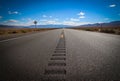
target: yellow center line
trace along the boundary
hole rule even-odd
[[[61,34],[60,38],[63,38],[64,36],[65,35]]]

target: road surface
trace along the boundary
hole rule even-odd
[[[57,29],[55,30],[47,31],[23,36],[0,41],[0,81],[6,81],[4,80],[11,81],[61,81],[115,81],[120,81],[120,36],[116,35],[100,33],[84,31],[80,31],[71,29]]]

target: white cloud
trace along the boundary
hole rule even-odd
[[[16,11],[12,13],[17,14],[20,13]]]
[[[65,18],[65,20],[69,20],[69,18]]]
[[[72,21],[65,21],[61,24],[66,25],[73,25],[71,26],[77,25],[76,22]]]
[[[16,23],[16,25],[17,25],[20,26],[18,25],[23,26],[27,26],[34,25],[33,21],[34,23],[34,20],[30,20],[32,21],[22,22]]]
[[[24,21],[26,19],[24,18],[20,19]]]
[[[52,16],[48,16],[51,18],[52,18]]]
[[[109,18],[105,18],[105,20],[109,20]]]
[[[61,23],[57,21],[60,20],[56,18],[54,19],[48,19],[50,20],[45,19],[41,19],[39,24],[45,25],[50,24],[61,24]]]
[[[83,12],[79,12],[81,13],[76,14],[80,16],[79,18],[83,18],[81,19],[85,18],[85,13]]]
[[[72,21],[79,21],[79,19],[73,18],[69,19]]]
[[[79,22],[69,21],[65,21],[61,24],[66,25],[77,26],[85,24],[92,24],[89,22]]]
[[[28,21],[34,21],[30,18],[28,18]]]
[[[46,19],[42,19],[39,21],[43,22],[48,21]]]
[[[48,16],[44,15],[41,17],[45,17],[44,18]]]
[[[61,23],[54,20],[49,20],[47,21],[46,21],[42,24],[61,24]]]
[[[21,14],[17,11],[15,11],[11,12],[13,11],[8,11],[8,14]]]
[[[34,21],[28,21],[26,24],[25,22],[26,26],[34,25],[33,24]]]
[[[96,23],[102,24],[100,23],[105,23],[101,21],[100,21]]]
[[[8,11],[8,14],[12,14],[12,12],[10,11]]]
[[[10,20],[3,21],[2,24],[9,25],[16,25],[20,22],[18,20],[12,19],[8,19]]]
[[[1,19],[4,17],[0,16],[0,20]]]
[[[27,22],[22,22],[14,19],[10,19],[6,21],[3,22],[3,24],[8,25],[21,26],[29,26],[34,24],[33,21],[35,21],[29,18],[24,20],[27,20]]]
[[[55,21],[49,20],[51,21],[47,21],[46,24],[55,24],[57,22]]]
[[[85,24],[90,24],[90,22],[78,22],[79,19],[71,18],[72,19],[61,22],[54,19],[52,20],[45,20],[47,19],[40,20],[40,23],[38,24],[45,25],[51,24],[54,25],[60,25],[58,24],[66,25],[77,26]]]
[[[86,14],[83,12],[81,12],[76,15],[84,16]]]
[[[108,6],[110,7],[116,7],[116,5],[115,4],[111,4],[111,5]]]
[[[26,26],[33,25],[34,20],[30,18],[26,19],[28,20],[25,24]]]
[[[80,16],[81,17],[78,17],[82,19],[86,17],[84,16]]]
[[[60,19],[56,18],[54,20],[58,21]]]
[[[9,23],[15,23],[19,21],[12,19],[10,19],[4,22]]]
[[[27,26],[34,25],[33,21],[34,23],[34,20],[30,18],[28,18],[23,20],[26,20],[28,22],[19,22],[14,25],[23,26]]]
[[[34,23],[34,20],[30,18],[23,18],[21,19],[22,21],[17,20],[13,19],[5,20],[7,21],[2,22],[2,24],[8,25],[21,26],[27,26],[34,25],[33,21]],[[24,23],[23,21],[24,19]]]

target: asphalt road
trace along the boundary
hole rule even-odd
[[[4,80],[11,81],[17,81],[15,80],[22,81],[115,81],[120,81],[120,36],[116,35],[100,33],[84,31],[81,31],[69,29],[58,29],[56,30],[51,30],[49,31],[32,34],[19,37],[0,41],[0,81],[6,81]]]

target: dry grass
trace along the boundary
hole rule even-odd
[[[82,27],[80,28],[71,28],[74,29],[80,30],[91,31],[100,32],[107,33],[116,34],[120,35],[120,27],[101,27],[103,28],[97,27]]]
[[[0,35],[4,35],[15,34],[27,33],[32,32],[38,32],[43,31],[52,30],[56,28],[0,28]]]

